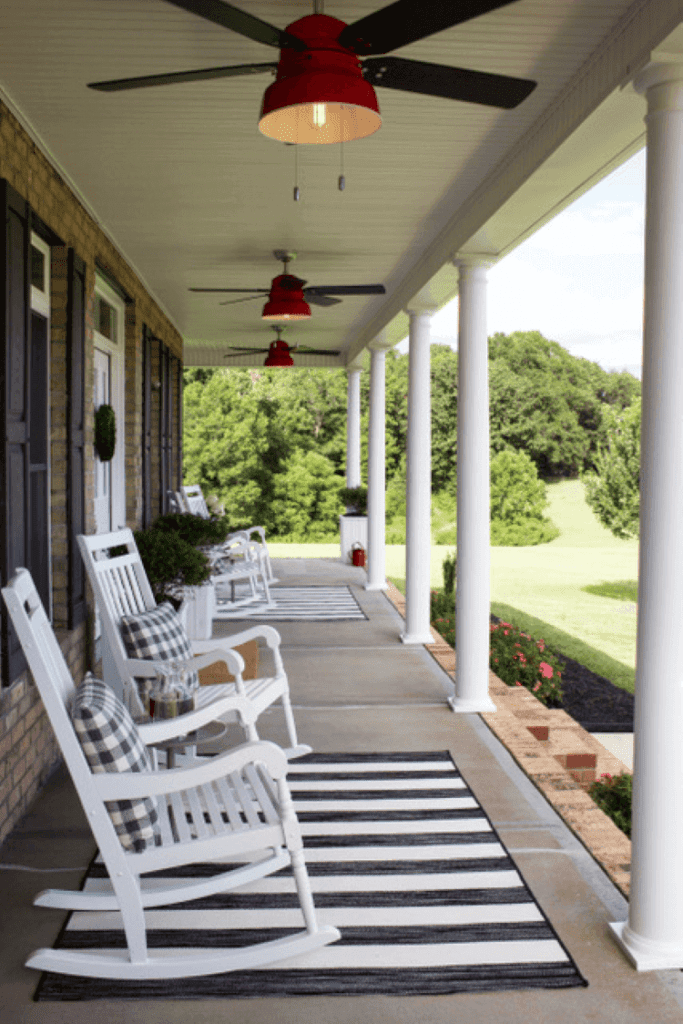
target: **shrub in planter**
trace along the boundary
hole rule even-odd
[[[545,706],[562,706],[561,667],[558,658],[547,651],[543,640],[536,640],[509,623],[501,622],[490,627],[490,669],[509,686],[526,686]]]
[[[160,517],[153,523],[152,530],[175,534],[188,543],[196,547],[206,546],[223,543],[231,531],[228,521],[223,517],[212,517],[208,519],[189,513],[171,513]]]
[[[349,510],[346,515],[367,516],[367,488],[362,486],[350,488],[342,488],[339,493],[341,499]]]
[[[203,553],[176,533],[171,531],[167,532],[152,528],[135,532],[135,540],[154,595],[158,603],[164,600],[169,600],[177,607],[180,603],[182,586],[198,586],[210,579],[211,569],[209,561]]]
[[[630,839],[631,833],[632,803],[632,775],[624,773],[614,777],[606,773],[590,786],[588,793],[596,803]]]
[[[95,412],[94,427],[94,446],[100,461],[105,462],[111,461],[115,453],[116,447],[116,421],[115,412],[112,406],[108,404],[101,404]]]
[[[449,595],[454,595],[456,583],[457,555],[455,551],[446,555],[442,563],[442,571],[444,587],[444,592]]]

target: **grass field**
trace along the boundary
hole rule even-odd
[[[491,599],[494,613],[497,605],[524,613],[585,644],[632,671],[635,665],[636,611],[634,602],[586,592],[583,587],[610,582],[634,581],[638,574],[638,540],[621,541],[600,525],[585,502],[581,481],[560,481],[547,487],[550,500],[549,516],[561,530],[560,536],[549,544],[523,548],[495,547],[491,548]],[[271,545],[271,553],[276,557],[339,557],[339,545]],[[394,545],[387,548],[387,577],[401,579],[405,577],[405,546]],[[434,546],[431,551],[431,584],[436,587],[442,584],[441,564],[449,548]]]

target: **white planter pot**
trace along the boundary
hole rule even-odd
[[[212,639],[213,621],[216,611],[216,602],[215,587],[213,583],[208,583],[201,586],[189,587],[184,588],[184,600],[179,613],[188,635],[190,639],[201,640]]]
[[[367,554],[368,523],[367,516],[348,516],[340,515],[341,556],[342,562],[347,564],[351,562],[351,553],[353,545],[357,543],[361,545]]]

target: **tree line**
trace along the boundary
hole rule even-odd
[[[184,478],[219,496],[233,525],[262,522],[271,537],[316,541],[336,538],[342,504],[339,493],[345,484],[346,426],[346,374],[342,369],[186,369],[184,400]],[[630,374],[604,371],[598,364],[575,357],[537,332],[516,332],[510,335],[496,334],[489,338],[490,420],[492,466],[499,462],[503,492],[512,480],[526,480],[539,519],[544,502],[537,482],[559,477],[574,477],[596,470],[614,417],[640,397],[640,382]],[[457,451],[458,355],[449,346],[431,346],[432,419],[432,483],[435,541],[454,542]],[[408,356],[389,349],[386,358],[386,445],[388,541],[398,543],[405,528],[405,457],[407,422]],[[362,463],[366,480],[369,374],[366,366],[361,375]],[[522,460],[516,467],[511,459],[495,460],[501,453],[515,453]],[[499,507],[522,507],[508,501]]]

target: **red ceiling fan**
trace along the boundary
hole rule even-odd
[[[382,55],[504,6],[515,0],[398,0],[350,25],[318,12],[292,23],[283,31],[221,0],[166,0],[179,7],[237,33],[281,50],[279,62],[227,66],[90,83],[91,89],[114,91],[275,71],[278,77],[264,95],[259,128],[265,135],[290,143],[337,143],[367,136],[379,128],[381,121],[374,86],[509,109],[521,103],[535,87],[535,81]]]
[[[273,279],[270,288],[189,288],[190,291],[208,293],[252,293],[241,299],[229,300],[221,305],[232,304],[257,299],[264,295],[268,295],[268,299],[263,309],[262,318],[268,320],[285,321],[309,319],[311,316],[310,303],[321,306],[331,306],[342,301],[334,296],[373,295],[385,294],[386,290],[383,284],[358,285],[306,286],[307,282],[288,273],[288,266],[296,257],[296,253],[278,249],[273,251],[275,258],[284,264],[284,272]]]
[[[291,346],[281,338],[283,327],[274,325],[273,329],[278,337],[267,348],[239,347],[230,346],[230,352],[225,354],[225,359],[234,358],[240,355],[259,353],[268,353],[263,366],[270,367],[282,367],[295,365],[290,353],[299,351],[302,355],[329,356],[340,356],[340,350],[322,349],[316,349],[300,344]]]

